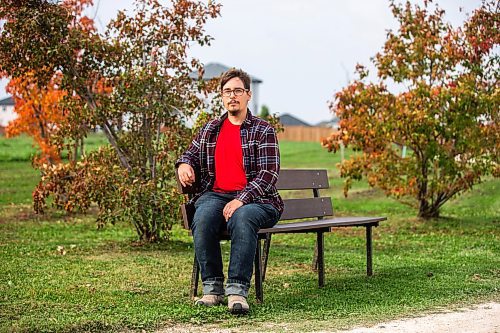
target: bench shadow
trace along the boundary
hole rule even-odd
[[[270,309],[275,313],[299,312],[306,313],[308,317],[316,317],[320,319],[324,317],[342,318],[347,317],[351,314],[371,312],[375,315],[382,308],[392,308],[396,311],[409,312],[411,308],[419,307],[419,305],[426,304],[438,306],[442,303],[467,299],[467,294],[471,291],[463,290],[457,291],[453,284],[444,282],[452,275],[457,273],[450,271],[450,267],[443,268],[440,264],[430,265],[425,264],[408,267],[399,267],[378,269],[373,276],[369,277],[361,273],[343,272],[337,273],[328,270],[325,275],[325,287],[318,288],[316,272],[302,273],[282,276],[269,271],[264,284],[264,303],[255,306],[256,315],[263,314]],[[252,290],[250,300],[255,303],[255,297]]]

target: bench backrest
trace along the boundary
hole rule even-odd
[[[311,190],[312,197],[288,199],[284,199],[284,211],[280,220],[285,220],[314,218],[321,219],[325,216],[333,215],[333,209],[330,197],[320,197],[319,190],[329,188],[327,170],[286,169],[282,169],[276,186],[279,191],[288,190]],[[184,227],[188,229],[192,219],[194,212],[191,207],[184,205],[181,207],[184,221]],[[183,187],[177,179],[178,185],[178,189],[181,193],[191,195],[199,192],[197,184],[187,187]]]

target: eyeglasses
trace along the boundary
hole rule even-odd
[[[233,92],[235,96],[243,96],[241,95],[245,94],[243,93],[248,91],[248,89],[238,88],[237,88],[233,90],[223,90],[222,92],[222,96],[226,97],[230,97]]]

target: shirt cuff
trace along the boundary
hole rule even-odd
[[[247,204],[253,202],[251,194],[247,191],[244,191],[240,193],[235,199],[239,200],[240,201],[244,203],[242,204]]]
[[[175,164],[175,168],[178,168],[179,166],[179,165],[184,163],[189,165],[194,168],[193,164],[190,162],[192,161],[186,158],[179,158],[176,162]]]

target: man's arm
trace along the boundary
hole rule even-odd
[[[257,197],[264,196],[272,190],[273,190],[278,178],[280,167],[280,159],[279,146],[274,128],[269,127],[263,135],[257,150],[257,157],[258,173],[254,180],[250,181],[242,192],[235,198],[246,204],[252,202]]]
[[[180,156],[175,165],[178,170],[178,174],[180,182],[183,186],[192,185],[196,181],[195,176],[195,169],[199,169],[200,165],[199,150],[200,152],[200,140],[202,129],[196,136],[193,140],[186,152]]]

